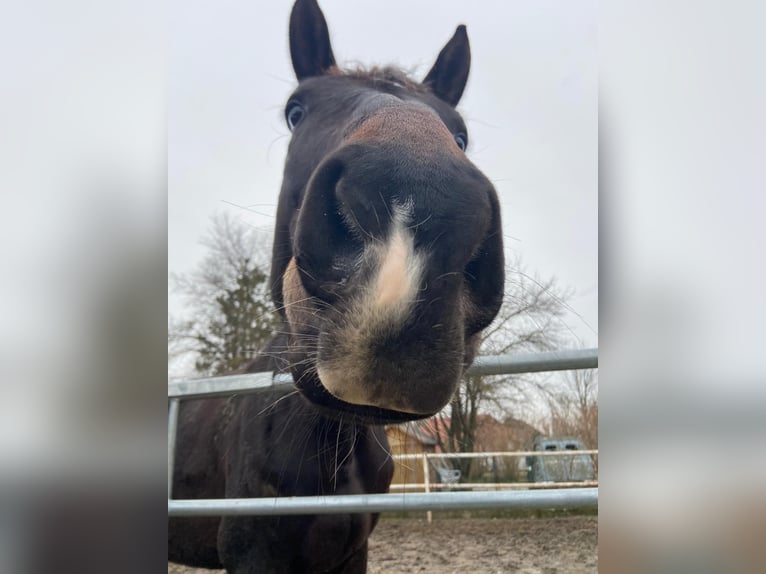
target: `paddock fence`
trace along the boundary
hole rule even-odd
[[[592,449],[585,450],[527,451],[476,452],[464,453],[434,453],[428,452],[408,454],[392,454],[393,461],[418,461],[422,466],[424,477],[424,482],[418,483],[392,483],[389,490],[423,490],[427,493],[433,489],[453,490],[458,489],[487,490],[520,489],[541,489],[594,486],[598,486],[598,480],[585,480],[565,481],[561,480],[551,481],[528,481],[468,482],[464,481],[446,482],[435,482],[431,480],[430,465],[432,461],[465,458],[487,458],[491,459],[504,458],[549,457],[559,457],[573,459],[582,455],[594,458],[598,456],[598,450]]]
[[[520,487],[489,489],[487,484],[454,484],[465,490],[451,490],[447,492],[430,492],[434,485],[429,483],[424,492],[405,492],[413,488],[400,488],[401,492],[384,494],[283,497],[178,500],[172,498],[172,482],[180,400],[225,396],[255,392],[275,385],[292,384],[291,376],[262,373],[172,381],[168,382],[168,516],[173,517],[244,515],[279,515],[381,512],[429,511],[501,508],[524,510],[541,509],[592,508],[598,506],[598,482],[540,484],[536,483],[519,483]],[[598,348],[478,357],[466,374],[482,376],[598,368]],[[597,451],[532,451],[523,453],[455,453],[398,455],[394,458],[420,458],[426,468],[429,458],[453,456],[514,455],[544,456],[586,454],[597,454]]]

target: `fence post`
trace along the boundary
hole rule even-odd
[[[177,431],[179,404],[179,399],[174,398],[169,400],[168,419],[168,480],[167,489],[168,499],[170,500],[172,495],[173,475],[174,469],[175,447]]]
[[[428,493],[430,492],[430,476],[428,464],[428,453],[424,452],[423,455],[423,464],[424,478],[425,492]],[[432,523],[432,511],[428,510],[427,513],[427,523],[430,524]]]

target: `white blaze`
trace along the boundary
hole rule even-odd
[[[418,291],[422,267],[421,257],[414,251],[414,235],[406,226],[411,214],[411,205],[403,207],[395,206],[391,232],[387,242],[382,246],[377,247],[378,271],[372,284],[372,295],[367,303],[384,315],[388,314],[399,315],[408,311],[415,299]],[[388,316],[387,320],[396,319]]]
[[[405,405],[398,404],[395,397],[382,397],[376,402],[369,396],[370,386],[364,383],[370,375],[371,344],[383,336],[399,331],[411,312],[418,295],[423,267],[423,255],[414,250],[414,232],[408,228],[412,217],[412,205],[410,201],[402,206],[394,206],[392,224],[388,238],[385,242],[369,247],[366,256],[375,260],[375,270],[367,287],[361,293],[341,330],[334,359],[327,364],[318,364],[318,375],[324,386],[331,394],[347,402],[406,410]]]

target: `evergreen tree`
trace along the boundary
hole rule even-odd
[[[229,373],[238,369],[255,355],[273,336],[277,321],[270,296],[268,267],[269,249],[254,230],[226,215],[217,215],[213,219],[211,228],[203,241],[209,252],[195,269],[187,273],[170,276],[175,289],[184,296],[189,319],[170,318],[168,331],[169,361],[189,356],[194,357],[194,369],[198,374],[217,375]]]
[[[197,352],[199,356],[195,363],[197,372],[213,374],[224,374],[239,368],[254,355],[257,350],[271,338],[274,326],[271,303],[268,298],[267,280],[268,276],[257,266],[245,260],[243,267],[236,276],[234,285],[225,289],[214,301],[218,316],[210,321],[205,331],[194,335],[198,343]]]

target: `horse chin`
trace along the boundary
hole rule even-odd
[[[303,375],[295,378],[296,386],[303,396],[325,416],[345,421],[379,425],[404,422],[426,418],[436,413],[428,413],[422,414],[398,411],[375,406],[354,404],[341,400],[330,393],[322,384],[319,378],[314,374],[310,376]]]

